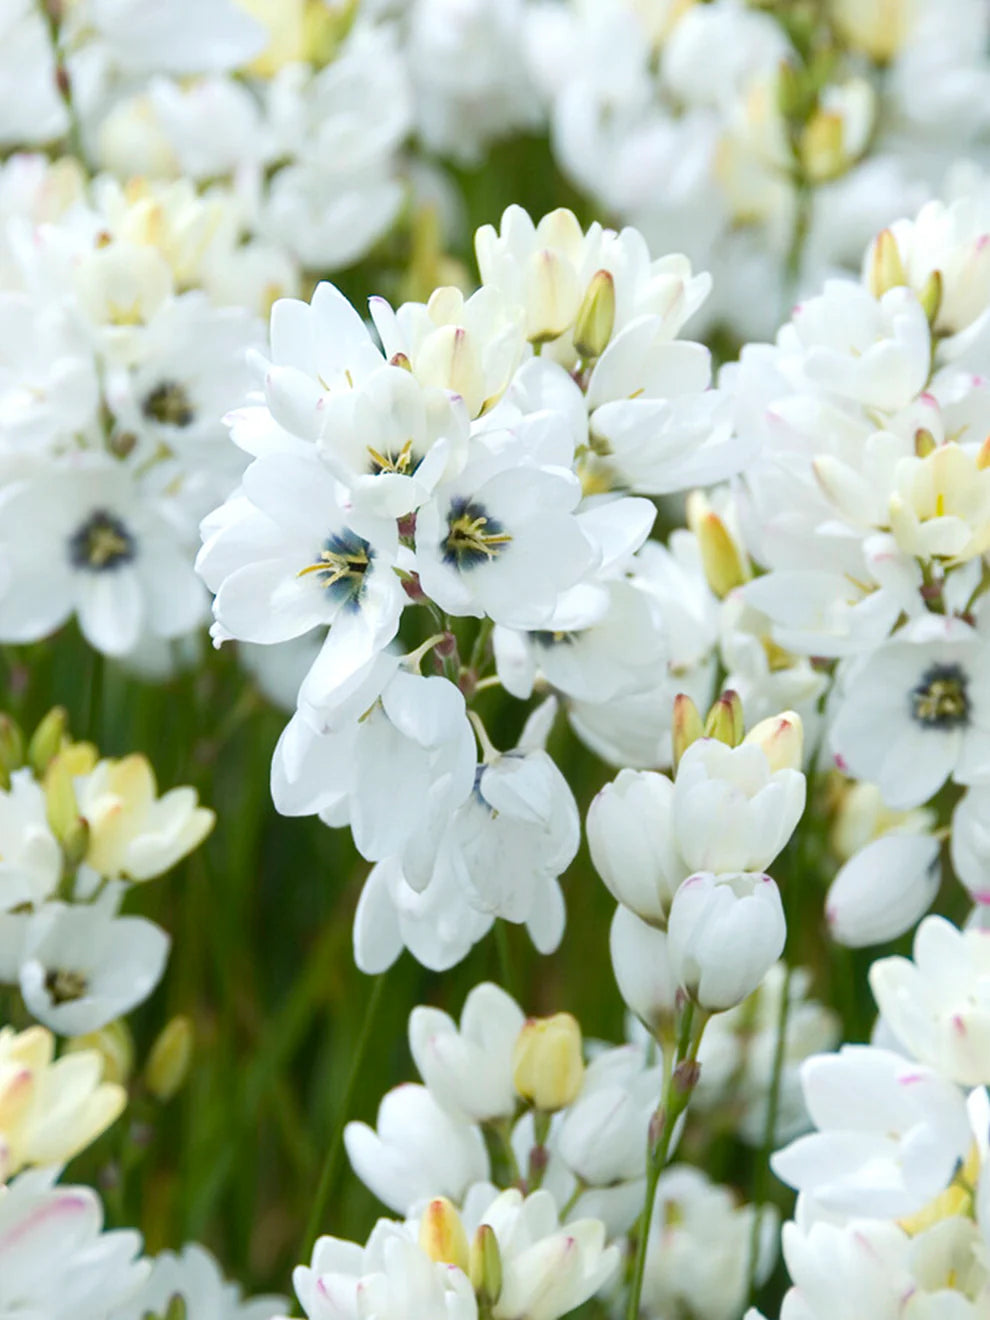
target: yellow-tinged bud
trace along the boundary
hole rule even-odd
[[[959,1170],[953,1183],[920,1210],[897,1221],[899,1226],[911,1237],[933,1227],[941,1221],[958,1215],[969,1216],[972,1210],[973,1188],[978,1184],[980,1172],[980,1157],[978,1146],[974,1143],[965,1162]]]
[[[918,458],[925,458],[935,450],[936,446],[936,441],[931,431],[926,428],[918,428],[915,433],[915,452]]]
[[[705,721],[703,733],[705,737],[715,738],[731,747],[736,747],[742,742],[745,730],[743,709],[741,699],[735,691],[727,689],[710,708]]]
[[[89,840],[89,825],[80,815],[73,782],[73,770],[70,758],[56,756],[49,764],[44,779],[47,818],[52,831],[62,847],[68,866],[73,869],[81,863],[87,852]]]
[[[990,466],[990,434],[982,444],[977,454],[976,461],[976,467],[980,470],[984,470]]]
[[[699,712],[691,697],[684,693],[678,693],[674,700],[672,725],[673,765],[675,772],[684,753],[690,745],[704,735],[704,726]]]
[[[21,767],[24,762],[24,742],[23,735],[17,723],[8,715],[0,712],[0,786],[5,788],[9,786],[11,772]]]
[[[173,1294],[161,1316],[161,1320],[188,1320],[188,1306],[182,1294]],[[159,1320],[156,1316],[152,1320]],[[147,1316],[142,1319],[147,1320]]]
[[[918,295],[919,299],[930,325],[934,325],[941,306],[943,287],[941,271],[933,270]]]
[[[478,1228],[470,1246],[469,1279],[482,1308],[491,1308],[497,1303],[502,1289],[502,1268],[500,1251],[496,1234],[491,1225],[483,1223]]]
[[[805,120],[813,103],[809,99],[809,87],[796,65],[787,61],[781,61],[778,72],[777,89],[777,104],[780,113],[785,120],[798,124]]]
[[[438,1197],[429,1202],[420,1221],[419,1236],[419,1245],[433,1261],[453,1265],[468,1273],[469,1267],[469,1249],[467,1237],[457,1209],[447,1197]]]
[[[842,117],[834,112],[819,110],[810,119],[800,135],[799,153],[804,172],[811,181],[821,182],[833,179],[842,174],[850,163],[844,144],[844,127]]]
[[[750,578],[749,567],[745,557],[740,551],[724,522],[710,506],[702,492],[693,492],[687,502],[687,517],[688,525],[697,538],[704,573],[713,593],[721,599]]]
[[[609,270],[599,269],[589,283],[579,307],[574,326],[574,347],[582,359],[591,360],[599,357],[611,339],[615,320],[616,304],[614,278]]]
[[[40,776],[44,774],[49,764],[61,748],[66,740],[68,727],[68,714],[64,707],[55,707],[47,713],[37,727],[30,741],[28,749],[28,761],[35,773]]]
[[[799,715],[793,711],[786,711],[778,715],[767,718],[755,725],[743,739],[744,743],[759,745],[764,752],[772,772],[782,769],[801,769],[803,757],[803,724]]]
[[[878,299],[891,289],[907,285],[908,279],[893,232],[886,228],[876,237],[868,277],[869,290]]]
[[[526,1020],[513,1048],[513,1081],[518,1094],[541,1111],[552,1112],[569,1105],[581,1090],[584,1074],[581,1029],[576,1019],[569,1013],[559,1013],[547,1018]]]
[[[169,1021],[158,1036],[151,1049],[144,1069],[144,1081],[149,1092],[161,1102],[167,1102],[179,1091],[188,1074],[193,1053],[194,1031],[192,1023],[188,1016],[178,1015]]]
[[[132,1036],[125,1020],[117,1019],[99,1029],[70,1039],[65,1048],[66,1052],[97,1051],[103,1059],[103,1081],[126,1085],[132,1071],[134,1062],[134,1048]]]

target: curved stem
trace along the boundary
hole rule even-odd
[[[684,1008],[678,1044],[678,1060],[666,1078],[660,1104],[651,1118],[647,1142],[647,1174],[645,1199],[638,1230],[636,1254],[626,1316],[628,1320],[638,1320],[651,1222],[658,1183],[668,1160],[674,1131],[681,1116],[687,1109],[700,1072],[697,1055],[707,1018],[701,1013],[695,1025],[695,1005],[689,1001]]]
[[[333,1185],[343,1143],[343,1133],[364,1059],[371,1036],[387,973],[382,973],[375,978],[366,1006],[360,1034],[354,1049],[351,1068],[340,1104],[338,1115],[324,1162],[313,1206],[308,1220],[301,1259],[308,1261],[317,1238]]]

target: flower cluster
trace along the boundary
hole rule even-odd
[[[710,385],[709,351],[676,336],[709,287],[680,256],[652,260],[636,231],[582,230],[571,213],[558,210],[537,223],[517,206],[476,238],[483,285],[467,299],[455,288],[438,288],[426,303],[370,303],[378,339],[334,286],[321,284],[309,305],[288,299],[275,303],[261,398],[233,414],[233,440],[253,457],[233,496],[205,519],[197,568],[214,594],[214,639],[282,645],[319,630],[324,639],[299,687],[295,712],[274,755],[271,789],[279,811],[350,825],[359,852],[375,864],[356,917],[357,963],[368,971],[388,967],[405,944],[426,965],[442,969],[461,959],[497,917],[526,924],[538,948],[551,951],[563,934],[564,910],[557,878],[575,856],[580,830],[571,790],[544,748],[556,706],[535,713],[514,747],[497,751],[470,702],[493,683],[528,699],[538,678],[575,703],[577,729],[611,719],[611,699],[653,700],[669,647],[661,601],[676,591],[686,569],[645,543],[656,509],[636,491],[655,494],[718,478],[739,467],[724,400]],[[663,726],[651,735],[650,761],[667,739]],[[439,673],[420,672],[431,653]],[[630,652],[630,628],[644,643]]]

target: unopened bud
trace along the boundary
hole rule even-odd
[[[611,339],[615,320],[616,304],[614,279],[610,271],[602,269],[596,272],[589,283],[578,310],[574,328],[574,346],[580,357],[586,360],[593,360],[600,356]]]
[[[144,1069],[144,1081],[149,1092],[161,1102],[167,1102],[177,1093],[187,1077],[192,1057],[194,1033],[191,1020],[187,1016],[179,1015],[170,1020],[163,1029],[152,1046]]]
[[[926,428],[918,428],[915,433],[915,452],[918,457],[923,459],[933,452],[936,447],[936,441],[931,431]]]
[[[935,270],[930,274],[918,297],[930,325],[934,325],[941,307],[943,288],[941,271]]]
[[[701,1074],[701,1064],[694,1058],[685,1058],[676,1065],[672,1077],[672,1082],[675,1089],[683,1095],[692,1092],[697,1084]]]
[[[438,1197],[429,1202],[420,1221],[419,1236],[419,1245],[432,1261],[456,1266],[466,1273],[469,1269],[469,1249],[467,1237],[459,1214],[452,1202],[445,1197]]]
[[[742,741],[748,744],[756,744],[763,750],[772,772],[782,769],[801,769],[803,757],[803,722],[795,711],[786,711],[776,716],[765,719],[753,727]]]
[[[788,61],[781,61],[778,71],[777,90],[777,105],[782,117],[792,123],[803,123],[809,110],[808,88],[797,67]]]
[[[716,739],[731,747],[736,747],[742,742],[744,731],[744,718],[741,699],[736,691],[728,690],[722,694],[710,708],[704,724],[704,736]]]
[[[66,1052],[97,1051],[103,1059],[103,1081],[126,1085],[133,1068],[134,1048],[130,1031],[124,1019],[117,1019],[99,1029],[71,1039],[66,1046]]]
[[[869,289],[875,298],[880,298],[891,289],[907,285],[908,281],[895,237],[891,229],[883,229],[875,240],[868,276]]]
[[[412,368],[410,360],[404,352],[398,351],[389,360],[389,365],[395,367],[411,372]]]
[[[89,840],[89,825],[80,815],[74,788],[72,767],[68,759],[58,756],[49,763],[44,779],[47,819],[53,833],[61,845],[69,868],[73,869],[81,863],[87,852]]]
[[[695,492],[687,501],[687,517],[689,526],[696,536],[701,557],[702,567],[712,592],[721,599],[749,579],[748,566],[725,524],[700,492]]]
[[[161,1315],[160,1320],[187,1320],[188,1314],[187,1304],[183,1296],[179,1294],[173,1294],[169,1300],[164,1311]],[[159,1320],[151,1313],[146,1313],[142,1320],[149,1320],[150,1315],[152,1320]]]
[[[471,1243],[469,1265],[469,1279],[482,1308],[491,1308],[497,1303],[502,1289],[502,1270],[500,1250],[495,1232],[491,1225],[484,1223],[479,1226]]]
[[[982,444],[977,454],[976,461],[976,467],[980,470],[984,470],[990,467],[990,436],[988,436]]]
[[[30,741],[28,749],[28,762],[37,775],[42,776],[66,740],[68,725],[68,714],[64,707],[55,707],[45,715],[37,727]]]
[[[584,1074],[581,1031],[577,1020],[569,1013],[559,1013],[547,1018],[527,1020],[515,1042],[512,1059],[514,1085],[519,1095],[540,1110],[550,1112],[563,1108],[572,1102],[580,1091]]]
[[[704,726],[699,712],[692,698],[684,693],[678,693],[674,700],[672,730],[673,756],[673,767],[675,772],[684,753],[690,745],[704,735]]]
[[[842,117],[834,112],[818,111],[810,119],[801,134],[799,150],[802,165],[808,178],[819,183],[832,179],[844,172],[849,163],[844,144],[844,129]]]

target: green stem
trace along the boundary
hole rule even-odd
[[[90,655],[90,666],[89,681],[82,730],[83,736],[93,741],[100,748],[105,671],[105,661],[102,653],[92,648]]]
[[[792,298],[796,294],[804,251],[811,225],[813,200],[813,189],[803,178],[797,182],[795,190],[795,213],[791,239],[786,259],[785,270],[787,297]]]
[[[638,1320],[653,1209],[658,1183],[669,1158],[670,1148],[677,1122],[688,1107],[698,1076],[697,1054],[708,1015],[701,1015],[696,1027],[694,1004],[688,1000],[683,1013],[678,1045],[678,1061],[666,1077],[660,1104],[651,1119],[647,1144],[647,1172],[645,1200],[638,1228],[636,1254],[626,1316],[628,1320]]]
[[[496,918],[495,925],[495,940],[499,966],[503,987],[512,997],[518,999],[518,989],[516,982],[514,966],[509,941],[507,924],[502,918]]]
[[[76,158],[84,167],[87,163],[83,145],[81,124],[72,98],[71,83],[61,39],[61,5],[53,0],[41,0],[39,7],[50,37],[55,65],[55,87],[66,112],[68,123],[66,142],[67,154]]]
[[[367,1002],[360,1034],[353,1053],[351,1068],[340,1104],[336,1123],[324,1162],[315,1198],[306,1229],[302,1255],[303,1261],[308,1261],[317,1238],[335,1178],[343,1142],[343,1133],[364,1059],[372,1034],[387,974],[383,972],[376,977]]]
[[[780,1097],[786,1042],[790,997],[791,965],[785,964],[776,1029],[775,1045],[762,1141],[755,1172],[752,1203],[754,1211],[749,1248],[746,1296],[751,1299],[755,1288],[759,1254],[759,1245],[764,1206],[767,1198],[767,1177],[779,1110]]]

